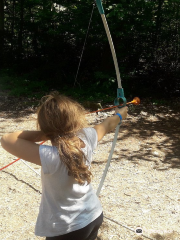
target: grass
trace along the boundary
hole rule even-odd
[[[96,84],[92,86],[74,87],[69,85],[63,85],[63,88],[59,88],[57,87],[52,89],[52,86],[49,86],[48,81],[42,81],[35,80],[37,81],[31,80],[26,75],[22,76],[18,76],[14,74],[9,74],[5,71],[0,73],[1,74],[0,81],[0,90],[8,92],[8,95],[16,97],[24,97],[33,98],[38,100],[43,96],[54,90],[56,90],[63,94],[64,94],[73,98],[80,102],[87,101],[102,101],[105,103],[109,102],[113,102],[115,97],[116,91],[114,88],[114,92],[108,90],[96,85]]]
[[[52,89],[52,85],[51,85],[53,81],[43,80],[38,80],[33,74],[33,78],[29,73],[29,75],[25,74],[20,76],[12,72],[12,70],[0,70],[0,86],[1,94],[3,94],[3,91],[7,93],[11,96],[18,97],[27,97],[31,99],[33,98],[33,103],[36,99],[37,103],[41,97],[47,94],[53,90],[56,90],[63,94],[69,96],[82,103],[85,101],[94,102],[101,102],[104,104],[109,103],[113,103],[116,96],[116,84],[113,79],[113,81],[106,82],[97,80],[95,83],[81,86],[77,86],[75,87],[71,85],[59,84],[55,84],[56,88]],[[146,96],[146,102],[152,103],[154,105],[158,106],[175,104],[177,100],[173,99],[172,102],[170,99],[159,97],[150,97]],[[125,90],[125,94],[128,100],[132,100],[135,96],[131,94],[128,90],[128,86],[126,86],[126,81],[124,82]],[[141,99],[141,91],[139,90],[137,94]],[[30,103],[23,103],[25,104],[31,104]],[[63,86],[61,88],[58,86]]]
[[[48,89],[44,82],[43,81],[37,82],[39,81],[31,81],[25,78],[21,77],[14,77],[6,75],[2,75],[0,78],[0,89],[3,90],[8,91],[8,92],[10,96],[21,97],[29,97],[40,98]]]

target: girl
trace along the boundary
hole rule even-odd
[[[92,154],[97,145],[97,142],[101,140],[105,134],[114,129],[120,121],[120,118],[125,119],[127,115],[127,107],[116,109],[117,115],[108,118],[103,122],[93,128],[86,128],[85,110],[81,105],[67,97],[57,93],[53,93],[43,98],[42,103],[38,109],[37,116],[39,131],[25,131],[6,134],[1,138],[1,144],[4,149],[17,157],[41,166],[42,192],[42,197],[38,216],[34,233],[38,236],[46,236],[46,240],[95,240],[103,220],[102,208],[98,198],[92,188],[91,183],[91,173],[90,168],[92,160]],[[35,144],[35,142],[50,140],[53,146]]]

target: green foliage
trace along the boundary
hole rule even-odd
[[[45,82],[41,81],[31,81],[23,77],[16,77],[12,75],[1,71],[0,84],[1,89],[3,90],[7,90],[9,93],[11,95],[19,97],[21,96],[32,97],[38,98],[44,95],[48,90],[48,89]]]
[[[95,72],[95,76],[96,82],[94,84],[96,88],[96,89],[98,88],[102,90],[100,91],[107,93],[114,90],[116,88],[117,84],[115,77],[111,77],[109,74],[101,72]]]
[[[165,99],[153,99],[152,102],[153,105],[155,105],[159,106],[164,105],[168,106],[169,105],[169,101]]]
[[[30,81],[26,79],[17,79],[13,81],[13,86],[10,92],[11,95],[14,95],[19,97],[21,96],[25,96],[38,98],[42,96],[47,90],[47,87],[46,87],[44,82]]]
[[[74,77],[76,73],[87,29],[92,8],[92,0],[85,0],[81,1],[77,0],[67,1],[63,0],[54,2],[46,1],[48,0],[12,1],[6,0],[4,14],[5,31],[4,40],[4,68],[8,67],[12,67],[21,79],[22,84],[18,83],[14,83],[12,93],[17,95],[26,94],[31,94],[31,92],[45,91],[52,88],[64,88],[66,84],[70,89],[74,84]],[[178,85],[180,69],[179,47],[180,45],[180,9],[179,0],[156,0],[152,1],[138,0],[105,0],[103,4],[115,47],[126,94],[131,95],[137,92],[144,96],[149,96],[160,93],[165,95],[170,92],[173,94],[180,86]],[[83,56],[77,81],[78,85],[85,90],[88,82],[91,91],[102,93],[102,95],[110,94],[117,86],[113,61],[104,28],[97,7],[95,9]],[[71,92],[77,97],[86,94],[77,89],[77,93]],[[96,93],[92,95],[88,93],[90,98],[95,97]]]
[[[76,88],[67,87],[67,86],[62,89],[59,89],[60,92],[68,96],[72,97],[77,100],[81,102],[86,101],[101,101],[104,103],[106,103],[113,102],[115,98],[114,96],[115,96],[114,92],[108,92],[108,93],[103,92],[101,88],[96,86],[84,86],[83,88],[79,88],[75,87]]]

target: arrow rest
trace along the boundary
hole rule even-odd
[[[122,108],[122,107],[126,106],[127,101],[124,95],[124,91],[123,88],[118,88],[117,91],[117,97],[114,101],[114,105],[117,106],[118,106],[118,108]],[[118,105],[122,104],[123,105],[119,106]]]

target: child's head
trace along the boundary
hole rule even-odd
[[[39,108],[38,111],[38,123],[39,127],[44,134],[52,141],[53,141],[58,137],[64,137],[64,136],[68,137],[75,136],[76,133],[81,129],[86,126],[85,111],[83,107],[78,103],[71,99],[65,96],[61,95],[60,95],[56,92],[54,92],[42,98],[42,103]]]
[[[81,142],[77,134],[79,130],[83,128],[87,125],[85,117],[85,111],[83,107],[78,103],[67,97],[54,92],[42,98],[42,103],[37,111],[38,117],[37,116],[38,126],[41,130],[52,143],[58,147],[59,154],[61,159],[67,167],[69,175],[73,176],[79,184],[84,184],[86,180],[90,184],[91,178],[91,173],[88,167],[85,163],[85,158],[84,153],[80,150]]]

